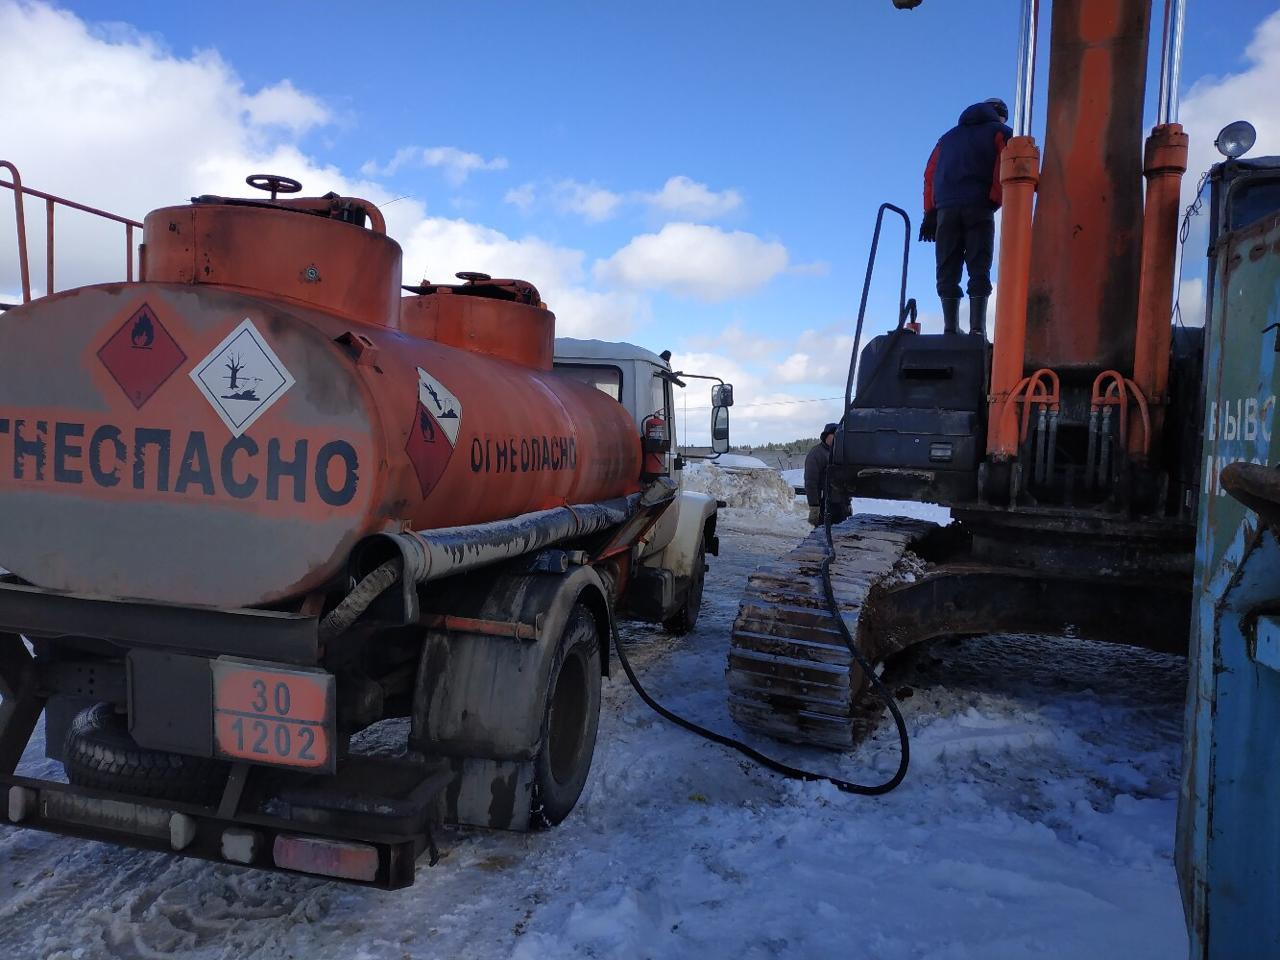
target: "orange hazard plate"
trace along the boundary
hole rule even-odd
[[[332,674],[317,670],[296,669],[223,657],[213,661],[215,753],[225,758],[327,772],[335,769],[335,680]]]

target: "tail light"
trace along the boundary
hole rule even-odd
[[[379,861],[377,848],[367,844],[304,836],[282,835],[275,837],[273,856],[276,867],[319,875],[371,883],[376,878]]]

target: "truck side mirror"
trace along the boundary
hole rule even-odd
[[[712,404],[713,408],[727,408],[733,406],[734,401],[732,384],[719,384],[712,387]]]
[[[729,412],[727,406],[715,406],[712,412],[711,432],[713,452],[718,455],[729,452]]]

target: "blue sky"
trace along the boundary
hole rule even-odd
[[[831,403],[794,403],[839,394],[873,216],[883,199],[901,204],[918,218],[920,171],[934,142],[967,104],[996,94],[1012,100],[1018,6],[1016,0],[928,0],[915,11],[896,11],[888,0],[771,4],[746,2],[540,3],[66,3],[54,9],[0,0],[0,15],[21,26],[0,35],[0,59],[48,46],[19,76],[0,74],[6,90],[38,89],[54,72],[76,63],[94,97],[67,88],[0,126],[7,154],[31,182],[133,215],[197,192],[232,191],[251,163],[276,162],[317,192],[355,186],[385,204],[405,240],[408,276],[469,267],[528,275],[576,332],[629,339],[741,381],[735,436],[743,440],[791,439],[836,413]],[[1217,79],[1252,74],[1245,47],[1277,3],[1189,1],[1183,90],[1202,80],[1205,121],[1241,100]],[[184,177],[158,173],[123,185],[120,174],[146,145],[149,156],[171,152]],[[913,243],[912,294],[933,314],[931,247]],[[873,302],[877,327],[888,324],[895,295],[891,256]],[[176,115],[184,99],[211,119],[206,125]],[[484,261],[452,264],[450,251]]]

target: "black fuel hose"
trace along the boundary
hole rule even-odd
[[[638,679],[626,655],[616,623],[611,619],[614,645],[618,658],[631,685],[646,704],[665,719],[708,740],[737,751],[759,765],[789,778],[809,782],[826,781],[845,793],[869,796],[887,794],[903,782],[909,766],[909,737],[904,719],[891,693],[858,648],[841,614],[830,578],[830,565],[834,557],[830,512],[825,506],[829,501],[829,478],[824,488],[824,523],[827,554],[821,565],[821,574],[827,604],[854,659],[888,708],[894,719],[900,743],[900,760],[897,770],[889,780],[873,785],[865,785],[791,766],[768,756],[733,738],[708,729],[679,716],[663,706],[650,696]]]

